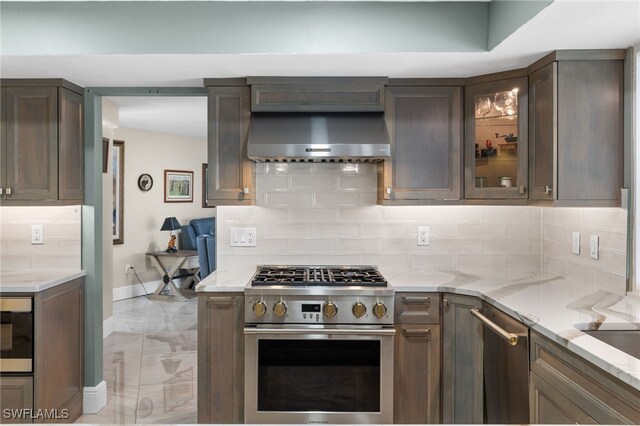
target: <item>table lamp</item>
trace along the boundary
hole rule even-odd
[[[169,253],[173,253],[177,252],[176,243],[176,235],[173,234],[173,231],[181,228],[181,225],[175,217],[166,217],[160,231],[170,231],[170,238],[166,252]]]

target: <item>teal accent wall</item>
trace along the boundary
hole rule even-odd
[[[0,47],[3,55],[184,54],[301,53],[449,52],[478,52],[487,50],[489,2],[323,2],[313,1],[291,2],[250,1],[234,2],[186,1],[103,1],[73,2],[0,2]]]
[[[489,21],[487,49],[491,50],[501,43],[505,39],[528,21],[553,2],[553,0],[494,0],[489,3]]]

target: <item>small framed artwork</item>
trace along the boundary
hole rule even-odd
[[[169,170],[164,170],[164,203],[177,202],[193,202],[193,179],[194,175],[193,171]]]
[[[138,186],[141,191],[146,192],[150,190],[153,186],[153,179],[151,175],[144,173],[146,174],[141,174],[138,179]]]
[[[102,173],[106,174],[107,172],[108,174],[109,160],[109,139],[107,138],[102,138],[102,146],[103,162]]]
[[[212,208],[216,207],[214,206],[207,205],[208,197],[207,191],[208,185],[207,186],[208,178],[208,164],[204,163],[202,165],[202,208]]]

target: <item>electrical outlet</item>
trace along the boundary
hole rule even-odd
[[[580,233],[578,232],[573,232],[572,235],[572,253],[575,255],[580,255]]]
[[[128,274],[129,274],[131,270],[131,266],[130,264],[126,264],[125,267],[125,273]]]
[[[428,246],[430,245],[430,241],[429,228],[428,226],[418,226],[417,238],[417,242],[418,246]]]
[[[31,241],[32,245],[40,245],[44,244],[43,225],[41,224],[35,225],[37,224],[32,224],[31,227]]]
[[[598,260],[599,258],[599,237],[596,235],[591,235],[590,238],[590,257],[593,259]]]
[[[255,247],[257,239],[256,228],[230,228],[230,247]]]

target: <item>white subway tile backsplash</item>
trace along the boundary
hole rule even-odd
[[[338,190],[341,191],[376,192],[377,188],[377,177],[374,175],[342,175],[338,177]]]
[[[0,271],[33,271],[33,255],[9,255],[6,253],[4,251],[0,257]]]
[[[530,240],[518,239],[504,239],[483,239],[482,244],[482,252],[485,253],[527,254],[536,253],[536,251],[531,251]]]
[[[331,208],[291,208],[290,213],[291,221],[298,222],[336,222],[336,210]]]
[[[484,223],[482,224],[463,224],[457,225],[457,230],[458,236],[463,237],[474,237],[495,238],[502,237],[503,232],[502,225],[498,224],[488,224]]]
[[[65,270],[77,270],[81,269],[80,256],[76,256],[70,255],[71,256],[53,255],[33,255],[33,269],[40,271]]]
[[[470,253],[482,253],[482,239],[431,239],[430,252],[437,253],[463,254]],[[412,241],[415,246],[417,241]]]
[[[340,238],[353,237],[357,237],[359,233],[360,227],[358,224],[351,223],[337,224],[325,224],[319,223],[314,225],[315,230],[314,231],[313,236],[319,238],[335,237]]]
[[[313,206],[312,194],[308,193],[279,192],[267,192],[265,195],[265,207],[304,207],[309,208]]]
[[[344,253],[377,253],[382,252],[383,247],[382,240],[378,239],[344,239],[342,238],[338,240],[338,251]]]
[[[427,254],[412,254],[408,256],[409,266],[414,268],[429,267],[445,269],[454,269],[457,265],[456,260],[457,260],[456,256],[447,255]]]
[[[337,186],[337,176],[333,175],[315,175],[309,176],[299,175],[301,176],[293,175],[290,176],[291,182],[291,190],[297,192],[305,192],[309,193],[319,191],[335,191]]]
[[[389,255],[367,254],[363,254],[362,257],[362,264],[371,265],[375,265],[381,268],[392,268],[390,269],[404,268],[410,266],[408,262],[407,256],[403,255]]]
[[[568,262],[567,267],[567,273],[566,277],[572,280],[577,281],[589,286],[593,285],[593,268],[586,268],[580,265],[574,263]]]
[[[620,295],[625,295],[626,289],[626,281],[625,276],[620,274],[616,274],[603,270],[597,269],[593,269],[593,281],[595,287],[601,289]]]
[[[335,248],[337,247],[336,240],[332,239],[300,239],[298,240],[289,240],[289,253],[336,253],[337,249]]]
[[[530,207],[516,206],[485,206],[481,211],[482,222],[486,224],[522,223],[526,223],[530,221],[529,212]]]
[[[457,261],[459,265],[464,265],[464,269],[489,269],[495,271],[504,269],[504,262],[505,260],[504,255],[489,255],[482,254],[478,255],[457,255]]]
[[[542,239],[560,242],[569,242],[569,233],[567,227],[553,224],[548,224],[546,223],[542,225]]]
[[[382,222],[382,216],[383,208],[379,206],[366,206],[368,207],[352,208],[338,208],[338,220],[341,222],[358,222],[362,223],[367,222]]]
[[[581,209],[571,208],[557,208],[555,214],[555,224],[560,225],[571,227],[576,227],[580,226]]]
[[[400,223],[362,223],[362,237],[392,237],[399,238],[411,235],[407,233],[407,225]],[[409,228],[413,228],[416,233],[418,229],[409,224]]]
[[[545,271],[553,274],[566,277],[567,273],[568,266],[567,261],[561,260],[551,257],[543,256],[543,266]]]
[[[627,224],[627,216],[625,210],[617,208],[594,208],[592,209],[581,209],[581,226],[586,228],[597,229],[612,230],[626,232]]]
[[[289,176],[285,175],[264,175],[266,176],[261,176],[258,182],[261,187],[257,188],[258,192],[270,192],[285,191],[289,191],[290,187],[289,182]]]
[[[266,225],[261,225],[257,230],[258,238],[267,237],[278,237],[282,238],[291,237],[303,237],[307,238],[313,235],[314,224],[283,223],[273,223]]]
[[[355,207],[363,205],[363,201],[361,199],[360,194],[348,193],[343,193],[329,192],[325,193],[321,192],[317,192],[313,194],[314,196],[313,205],[321,207]]]
[[[304,163],[268,163],[264,165],[264,174],[267,175],[279,174],[288,175],[310,175],[312,172],[312,164]],[[261,179],[257,179],[258,186]]]
[[[382,211],[384,221],[416,221],[426,223],[430,223],[432,222],[430,214],[432,210],[430,208],[418,206],[394,206],[384,208]]]
[[[327,265],[357,265],[364,264],[367,262],[363,262],[360,255],[354,254],[313,254],[312,257],[312,264]]]
[[[541,271],[542,265],[542,256],[539,254],[532,255],[510,254],[505,255],[505,270],[525,270],[537,272]]]
[[[429,215],[431,223],[454,223],[458,224],[463,223],[482,223],[482,209],[487,207],[471,206],[435,206],[429,209]]]

